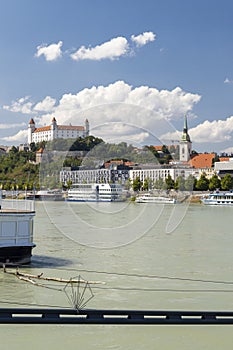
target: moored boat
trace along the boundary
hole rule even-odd
[[[28,193],[27,192],[26,199],[30,199],[46,201],[46,200],[51,201],[60,201],[64,200],[64,197],[62,192],[57,190],[39,190],[39,191]]]
[[[25,264],[31,262],[32,249],[36,246],[33,242],[33,221],[35,214],[35,208],[34,201],[20,200],[12,200],[4,199],[1,200],[0,215],[0,263],[5,264]]]
[[[203,204],[208,205],[233,205],[233,192],[214,192],[216,193],[211,193],[202,197],[201,200]]]
[[[140,203],[149,203],[166,204],[175,204],[177,202],[175,198],[168,197],[162,196],[156,196],[148,194],[143,194],[145,195],[140,195],[136,197],[135,202]]]
[[[108,202],[123,201],[123,195],[122,186],[118,184],[108,184],[110,183],[102,184],[98,184],[94,183],[96,184],[74,184],[72,188],[68,190],[67,197],[67,201],[84,202]]]

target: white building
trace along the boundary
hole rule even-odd
[[[111,180],[111,174],[109,169],[101,169],[81,170],[71,170],[63,169],[60,173],[60,182],[64,184],[67,184],[68,180],[72,182],[72,184],[85,183],[109,183]]]
[[[154,182],[160,179],[164,180],[170,175],[175,182],[177,178],[181,176],[185,179],[187,179],[189,175],[194,175],[194,169],[188,168],[156,168],[154,169],[134,169],[129,171],[129,175],[131,180],[133,181],[138,177],[141,179],[139,180],[143,182],[144,185],[144,181],[149,179],[150,180]]]
[[[214,171],[221,177],[222,177],[227,174],[229,174],[233,175],[233,158],[229,158],[229,159],[230,160],[226,161],[215,162],[214,167]]]
[[[89,123],[87,119],[85,121],[84,126],[63,125],[58,125],[56,119],[53,117],[51,124],[47,126],[36,128],[35,123],[33,119],[30,120],[28,126],[28,144],[33,143],[31,142],[38,143],[42,141],[52,141],[52,140],[60,138],[65,139],[82,137],[83,138],[89,135]]]
[[[60,173],[60,182],[64,184],[67,184],[68,180],[72,182],[72,184],[89,183],[110,183],[110,182],[123,184],[128,180],[129,176],[129,170],[115,169],[106,169],[102,168],[100,169],[78,170],[69,170],[64,168]]]

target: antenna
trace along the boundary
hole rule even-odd
[[[94,297],[92,290],[87,280],[84,284],[84,281],[79,274],[79,276],[70,279],[70,280],[63,289],[67,297],[69,302],[74,309],[76,309],[77,312],[85,307],[90,300]]]

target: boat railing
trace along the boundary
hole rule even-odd
[[[35,210],[35,202],[31,200],[22,199],[2,199],[0,203],[1,207],[1,210],[10,211],[17,211],[34,212]]]

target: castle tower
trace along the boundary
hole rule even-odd
[[[51,140],[53,140],[57,137],[56,136],[57,122],[55,117],[53,117],[51,124]]]
[[[182,162],[188,162],[190,159],[190,157],[192,149],[192,143],[190,139],[190,137],[188,133],[187,118],[186,114],[184,117],[184,126],[182,135],[181,139],[179,143],[179,160]]]
[[[28,144],[30,145],[32,142],[32,135],[36,128],[35,127],[35,123],[33,119],[34,118],[31,118],[28,125]]]
[[[85,136],[89,136],[89,122],[87,118],[85,121]]]

